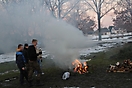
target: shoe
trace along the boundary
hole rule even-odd
[[[24,86],[24,84],[20,84],[20,86]]]
[[[21,85],[26,85],[28,83],[23,82],[25,83],[21,83]]]
[[[29,81],[29,87],[32,87],[33,86],[32,81]]]
[[[29,83],[28,87],[32,87],[34,85],[30,84]]]
[[[26,85],[26,83],[24,82],[19,84],[22,86]]]
[[[37,83],[36,86],[43,86],[45,85],[41,83]]]
[[[36,86],[44,86],[44,84],[42,83],[39,82],[41,81],[37,81],[36,84]]]

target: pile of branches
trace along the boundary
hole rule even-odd
[[[122,63],[118,62],[114,65],[110,65],[108,69],[107,68],[107,72],[131,72],[132,70],[132,62],[129,58],[128,60],[124,60]]]

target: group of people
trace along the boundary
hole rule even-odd
[[[33,38],[32,43],[29,47],[27,43],[26,45],[25,43],[24,48],[22,44],[19,44],[16,52],[16,63],[20,71],[20,84],[23,85],[24,83],[24,78],[26,79],[29,84],[29,86],[33,86],[33,80],[32,76],[35,71],[37,73],[36,77],[37,75],[36,81],[36,85],[40,86],[43,84],[41,83],[40,82],[40,77],[42,73],[39,62],[37,61],[41,61],[42,63],[42,50],[38,50],[37,47],[37,42],[38,42],[35,38],[34,40]]]

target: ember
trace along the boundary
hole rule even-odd
[[[128,72],[132,71],[132,62],[129,58],[128,60],[124,60],[124,62],[122,63],[118,62],[114,65],[110,65],[107,71],[108,72]]]
[[[78,72],[80,74],[88,73],[88,66],[86,62],[82,63],[78,60],[77,59],[71,64],[74,66],[74,70],[73,68],[74,72]]]

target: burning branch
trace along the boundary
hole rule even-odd
[[[88,73],[88,66],[86,62],[82,63],[78,60],[77,59],[71,64],[74,66],[74,70],[73,68],[74,72],[78,72],[80,74]]]

